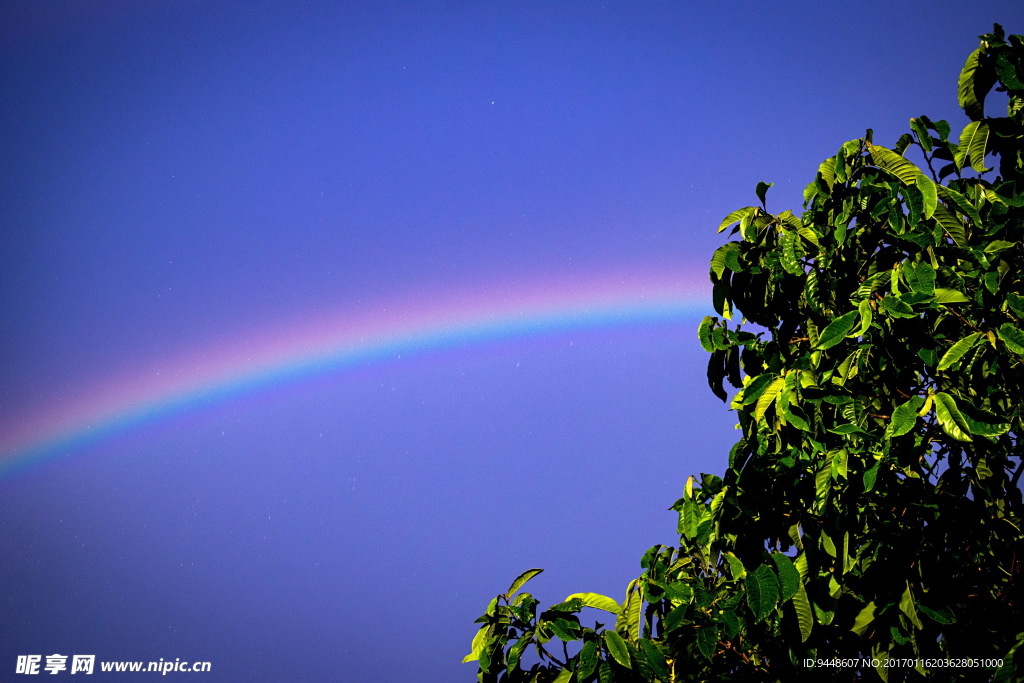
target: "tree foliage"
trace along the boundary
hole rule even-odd
[[[545,610],[521,587],[541,570],[527,571],[489,605],[466,661],[478,661],[480,681],[668,681],[915,680],[1023,680],[1024,669],[1024,506],[1020,486],[1024,456],[1024,41],[997,26],[968,58],[958,81],[958,99],[969,120],[954,142],[948,122],[916,117],[892,149],[874,144],[870,130],[823,162],[804,193],[804,213],[766,211],[766,182],[756,188],[760,204],[730,213],[719,227],[739,236],[713,253],[710,272],[717,316],[700,323],[699,342],[710,354],[708,384],[737,414],[742,436],[732,449],[725,476],[689,477],[677,502],[679,547],[654,546],[642,557],[643,574],[629,584],[623,602],[583,592]],[[984,104],[993,87],[1008,96],[1007,116],[987,117]],[[603,609],[609,624],[583,625],[583,608]],[[807,667],[806,659],[847,660],[837,667]]]

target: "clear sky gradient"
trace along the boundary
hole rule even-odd
[[[695,326],[709,306],[705,275],[723,215],[755,201],[755,183],[769,180],[768,209],[800,211],[801,193],[822,159],[871,126],[877,143],[892,145],[914,115],[948,118],[956,131],[966,122],[956,107],[956,75],[977,38],[999,20],[1011,33],[1024,31],[1019,2],[710,3],[29,1],[0,1],[0,652],[0,678],[12,677],[18,654],[95,654],[99,660],[209,660],[208,681],[469,681],[476,669],[460,663],[487,602],[527,567],[547,569],[529,587],[548,603],[580,590],[621,596],[647,546],[675,541],[673,504],[689,474],[722,471],[734,436],[732,416],[707,387]],[[367,354],[354,362],[337,355],[355,347]]]

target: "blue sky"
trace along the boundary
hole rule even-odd
[[[228,359],[258,358],[293,333],[300,342],[356,320],[403,329],[411,319],[472,306],[480,319],[525,296],[576,301],[608,287],[638,291],[672,280],[696,298],[724,214],[755,202],[754,185],[770,180],[769,210],[799,209],[801,192],[822,159],[871,126],[877,143],[891,145],[917,114],[965,123],[955,104],[956,77],[963,60],[995,20],[1020,33],[1021,10],[1013,2],[723,3],[447,3],[2,2],[0,9],[0,320],[0,444],[27,448],[10,434],[47,435],[47,427],[105,397],[130,410],[142,387],[166,377],[216,377]],[[11,674],[18,654],[87,653],[106,660],[209,659],[212,680],[473,680],[473,667],[460,663],[486,603],[527,567],[547,569],[530,587],[547,602],[581,590],[621,596],[647,546],[674,541],[673,503],[688,474],[722,471],[734,436],[732,417],[707,388],[692,313],[594,329],[568,323],[553,332],[436,348],[237,391],[225,399],[194,391],[184,409],[55,451],[0,479],[0,670]]]

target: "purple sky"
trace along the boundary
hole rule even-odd
[[[702,280],[724,215],[755,201],[755,183],[770,180],[769,210],[799,209],[801,193],[822,159],[872,126],[876,143],[892,145],[912,115],[948,118],[956,132],[965,122],[955,105],[956,75],[979,35],[999,20],[1011,33],[1024,30],[1018,2],[927,2],[815,3],[523,3],[87,2],[0,2],[0,388],[0,445],[31,423],[51,424],[116,387],[141,387],[162,373],[188,372],[214,352],[256,358],[291,329],[315,336],[349,320],[390,322],[396,310],[442,313],[480,301],[480,316],[529,292],[576,301],[615,284]],[[547,569],[529,587],[549,603],[581,590],[620,598],[647,546],[674,541],[672,504],[689,474],[724,471],[734,419],[707,389],[694,316],[597,329],[568,324],[553,333],[446,347],[285,382],[265,382],[221,400],[197,393],[184,410],[57,451],[0,481],[0,678],[11,676],[18,654],[85,653],[104,660],[209,659],[214,669],[203,680],[472,681],[474,667],[460,664],[486,603],[527,567]]]

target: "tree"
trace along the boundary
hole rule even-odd
[[[969,56],[959,77],[958,100],[970,120],[953,143],[948,123],[918,116],[892,149],[874,144],[870,130],[824,161],[804,193],[805,212],[772,214],[765,209],[766,182],[756,187],[760,204],[733,211],[720,225],[740,237],[715,251],[710,268],[717,317],[704,318],[697,335],[710,356],[707,376],[713,393],[727,401],[726,382],[738,391],[730,398],[742,431],[724,476],[689,477],[677,502],[679,547],[654,546],[642,558],[643,574],[628,585],[624,601],[582,592],[544,610],[522,587],[539,569],[527,571],[489,605],[466,661],[479,661],[479,681],[673,681],[910,680],[1023,680],[1024,668],[1024,507],[1020,486],[1024,455],[1024,39],[996,27]],[[986,117],[984,102],[994,86],[1009,97],[1006,117]],[[605,610],[615,622],[586,627],[579,616],[585,607]]]

